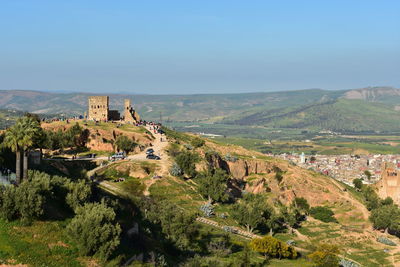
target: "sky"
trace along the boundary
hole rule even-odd
[[[331,90],[358,88],[370,86],[400,86],[400,1],[396,0],[273,0],[203,0],[199,1],[151,0],[142,1],[130,0],[46,0],[0,0],[0,89],[17,89],[51,91],[72,91],[105,93],[174,94],[261,92],[318,88]]]

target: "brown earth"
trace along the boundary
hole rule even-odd
[[[285,204],[289,204],[293,201],[295,197],[304,197],[308,202],[312,206],[326,205],[331,207],[335,212],[335,216],[342,224],[353,225],[358,225],[363,228],[372,228],[368,220],[369,213],[363,204],[352,196],[346,189],[344,185],[331,178],[306,169],[291,165],[286,161],[274,158],[267,157],[260,153],[247,150],[241,147],[231,145],[227,146],[223,146],[208,142],[207,145],[211,147],[221,155],[232,154],[238,155],[238,160],[234,162],[227,162],[220,157],[214,160],[216,165],[227,170],[235,179],[244,180],[247,182],[246,191],[255,193],[270,192],[272,201],[278,200]],[[274,167],[277,167],[283,171],[283,179],[279,184],[275,177]]]
[[[90,130],[89,141],[86,147],[92,150],[99,151],[104,151],[111,152],[115,151],[113,144],[116,139],[119,135],[124,135],[130,138],[134,141],[140,144],[145,147],[150,146],[154,140],[154,137],[146,133],[140,132],[134,132],[140,128],[129,124],[129,130],[124,130],[117,128],[117,124],[113,123],[102,123],[110,129],[101,129],[102,124],[99,126],[88,126],[81,120],[77,121],[73,121],[67,124],[62,122],[42,123],[42,127],[47,130],[58,131],[60,128],[63,132],[70,128],[77,122],[79,123],[82,128]],[[138,146],[134,152],[141,151]]]

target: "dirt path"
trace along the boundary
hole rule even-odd
[[[154,154],[160,157],[160,160],[151,160],[146,158],[146,150],[134,155],[130,155],[124,160],[137,161],[142,161],[153,162],[157,164],[158,169],[154,175],[157,176],[167,176],[169,173],[170,159],[168,155],[165,151],[165,149],[169,144],[165,136],[158,133],[154,133],[154,131],[151,126],[146,126],[146,129],[151,132],[155,138],[153,142],[151,147],[154,151]],[[117,193],[121,193],[121,190],[117,187],[105,181],[102,181],[98,184],[107,190]],[[150,194],[149,189],[157,180],[152,178],[144,181],[146,187],[143,193],[147,196]],[[103,168],[106,168],[116,162],[113,162],[106,165],[97,168],[89,172],[88,171],[88,175],[93,175],[97,171]],[[96,159],[103,159],[101,157]]]

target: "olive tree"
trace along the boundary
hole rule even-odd
[[[87,203],[83,206],[76,208],[76,214],[75,216],[68,225],[66,231],[69,236],[77,245],[80,252],[84,255],[94,255],[103,259],[107,259],[117,247],[120,242],[121,227],[115,220],[116,215],[113,209],[109,207],[103,202],[101,203]]]

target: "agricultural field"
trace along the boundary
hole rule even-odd
[[[218,143],[225,144],[233,144],[238,145],[264,153],[280,154],[283,153],[299,153],[303,152],[307,154],[340,155],[341,154],[400,154],[400,137],[396,136],[347,136],[326,137],[322,136],[316,137],[309,140],[298,141],[298,140],[285,141],[281,140],[269,140],[252,138],[222,137],[218,137],[210,139]]]

